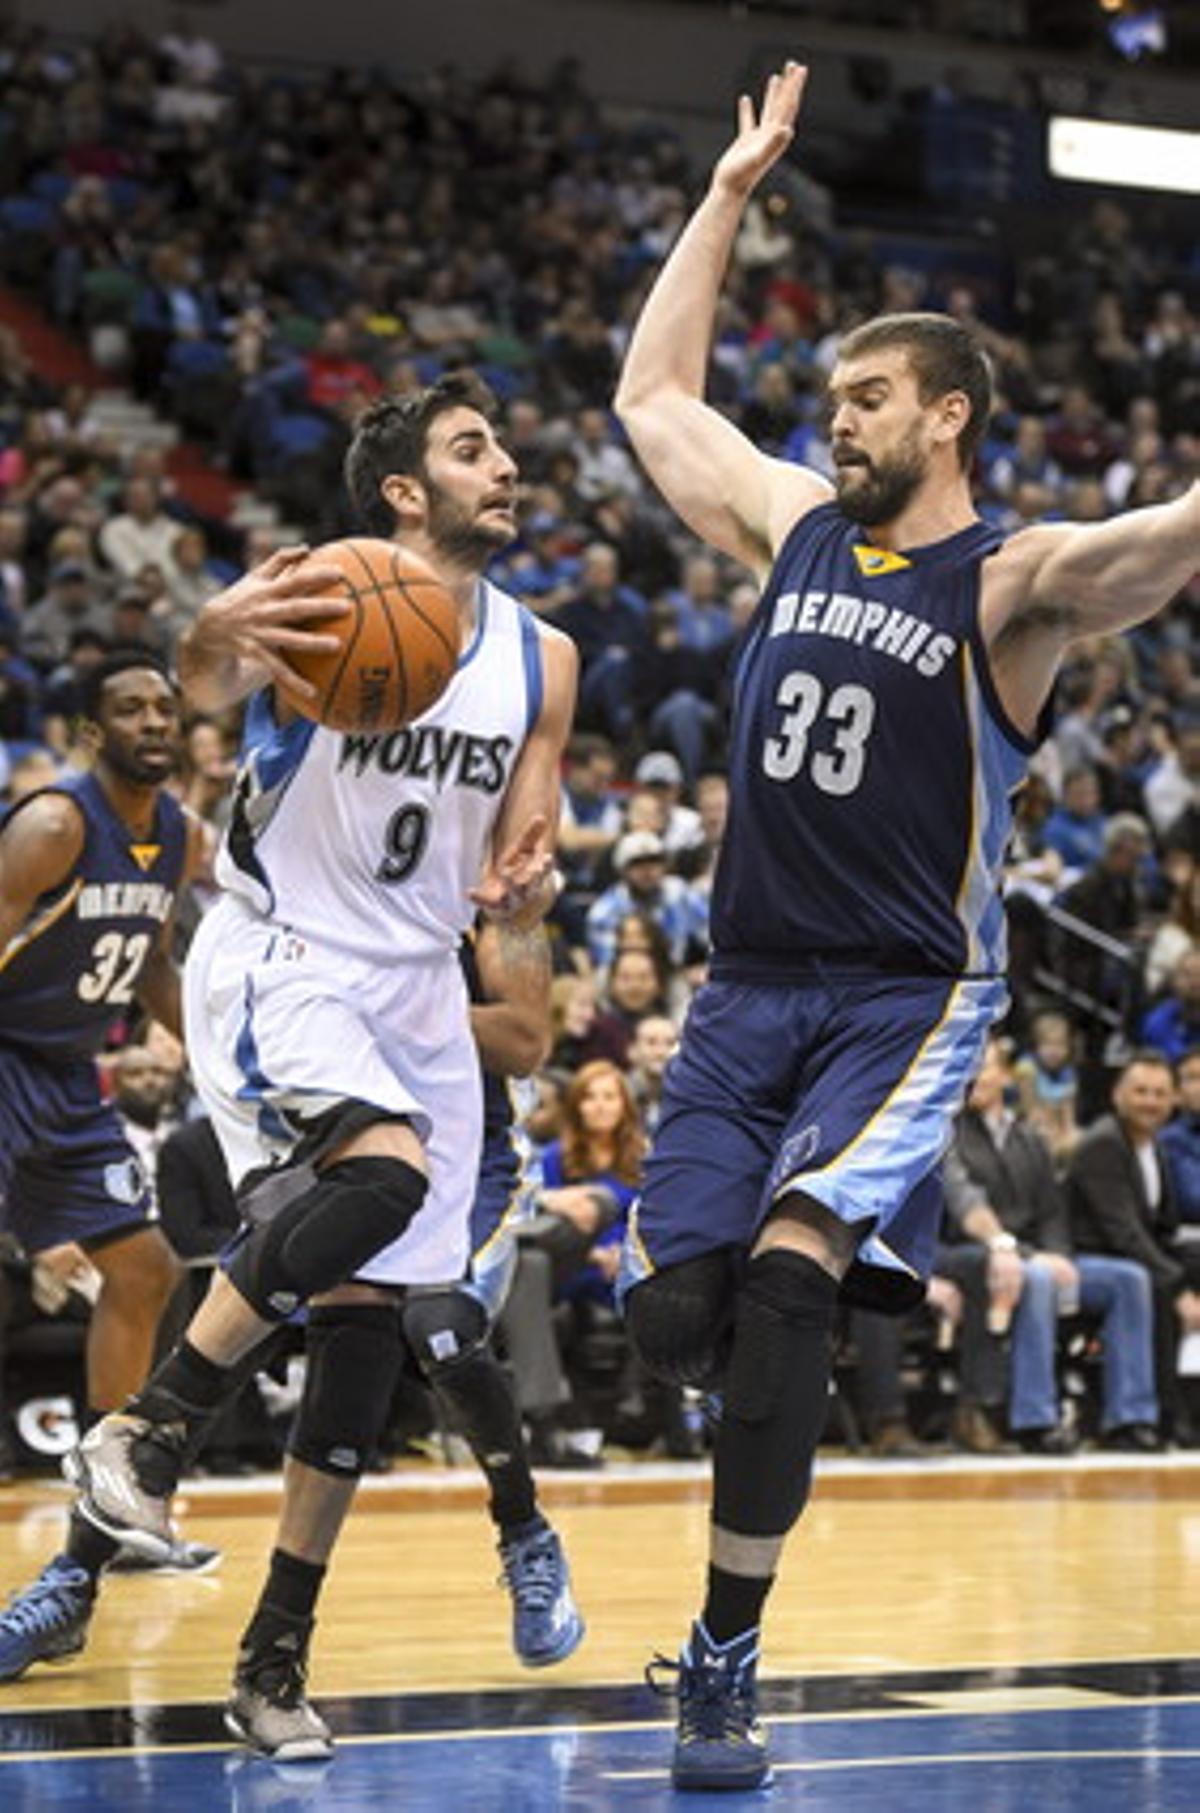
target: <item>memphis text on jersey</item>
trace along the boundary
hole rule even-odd
[[[172,908],[174,897],[173,891],[156,882],[116,881],[105,883],[86,883],[80,888],[76,904],[77,917],[82,920],[118,918],[148,918],[164,924]]]
[[[809,590],[802,595],[795,590],[780,594],[774,606],[769,633],[772,638],[786,634],[819,636],[847,642],[892,656],[928,679],[940,674],[957,649],[955,639],[905,610],[838,591]]]

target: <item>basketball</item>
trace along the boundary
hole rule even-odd
[[[313,566],[338,568],[353,611],[318,624],[321,633],[337,636],[340,646],[327,652],[290,654],[291,665],[318,690],[316,701],[285,692],[293,707],[329,728],[346,733],[397,730],[425,713],[442,694],[455,670],[459,651],[459,622],[456,601],[424,560],[402,547],[380,538],[349,538],[321,546],[308,557]]]

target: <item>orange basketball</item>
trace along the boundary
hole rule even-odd
[[[455,600],[423,559],[402,547],[380,538],[348,538],[316,548],[308,558],[314,566],[339,568],[344,584],[323,595],[335,595],[341,588],[352,602],[353,611],[312,626],[339,639],[339,649],[317,654],[288,653],[291,665],[319,691],[316,702],[288,694],[295,708],[333,730],[348,732],[388,731],[402,727],[428,710],[443,693],[454,672],[459,652],[459,618]]]

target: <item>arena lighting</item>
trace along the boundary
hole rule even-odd
[[[1061,179],[1183,193],[1200,193],[1200,133],[1106,122],[1071,116],[1052,116],[1049,124],[1048,155],[1050,172]]]

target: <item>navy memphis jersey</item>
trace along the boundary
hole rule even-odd
[[[780,551],[743,646],[735,678],[729,818],[712,891],[713,974],[759,980],[811,959],[924,974],[997,974],[1005,964],[1005,925],[996,877],[1010,828],[1010,800],[1035,745],[1010,723],[995,693],[978,625],[979,566],[1004,538],[981,521],[940,542],[898,555],[863,542],[862,531],[831,504],[817,507],[796,523]]]
[[[136,843],[92,774],[85,774],[42,791],[66,793],[82,808],[86,839],[77,865],[62,886],[38,900],[26,923],[0,954],[0,1043],[35,1051],[44,1058],[66,1060],[98,1053],[114,1018],[132,1002],[137,980],[170,912],[185,864],[186,820],[178,803],[166,793],[158,795],[152,839]],[[12,809],[10,817],[29,803],[24,800]]]

